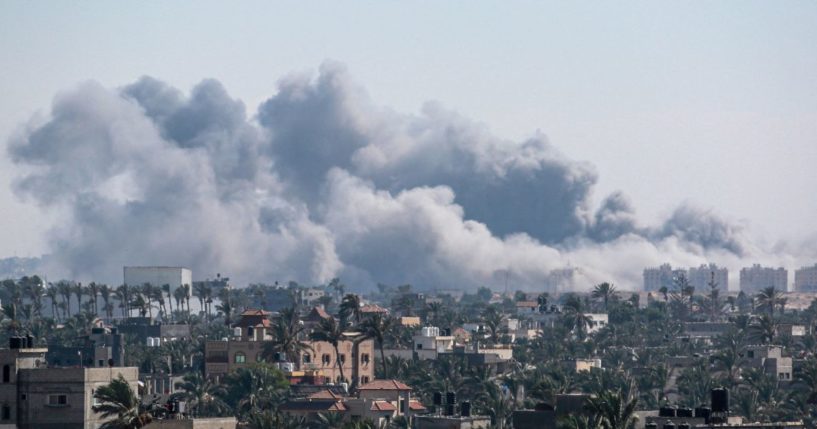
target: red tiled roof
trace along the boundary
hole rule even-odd
[[[335,393],[327,389],[328,390],[323,390],[313,393],[308,396],[309,399],[334,399],[338,400],[343,398],[343,396]]]
[[[329,319],[333,317],[327,313],[323,308],[318,307],[314,307],[310,312],[305,318],[305,320],[309,320],[316,321],[320,319]]]
[[[271,312],[266,311],[262,309],[246,309],[245,311],[241,313],[241,316],[267,316],[271,315]]]
[[[346,411],[347,407],[340,401],[319,399],[317,400],[291,400],[281,405],[280,409],[283,411],[312,411],[316,412],[329,411]]]
[[[411,399],[409,403],[409,409],[415,411],[419,411],[426,410],[426,407],[421,403],[417,400],[413,399]]]
[[[359,390],[412,390],[412,388],[405,384],[399,381],[395,380],[376,380],[369,383],[362,385],[357,389]]]
[[[370,410],[373,411],[396,411],[397,409],[393,404],[387,401],[373,401]]]
[[[388,310],[378,305],[374,304],[366,304],[368,305],[363,305],[360,309],[361,314],[362,313],[388,313]]]

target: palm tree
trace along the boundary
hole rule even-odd
[[[591,294],[594,299],[600,299],[602,300],[605,312],[607,311],[608,307],[608,302],[617,298],[617,292],[615,286],[606,282],[604,282],[595,286]]]
[[[298,362],[301,353],[312,349],[310,346],[301,340],[304,331],[304,327],[298,323],[297,310],[293,307],[282,309],[273,326],[273,340],[265,342],[262,356],[268,361],[273,361],[276,355],[280,357],[282,354],[290,362]]]
[[[153,286],[149,283],[144,283],[141,287],[139,292],[142,297],[147,303],[147,310],[150,318],[153,319],[152,312],[152,302],[154,295],[153,290],[154,290]]]
[[[580,339],[584,339],[588,328],[592,322],[591,318],[584,312],[584,306],[580,298],[575,295],[570,295],[562,308],[565,310],[565,320],[567,328],[574,332],[575,335]]]
[[[396,325],[395,319],[387,315],[380,313],[374,313],[373,315],[362,322],[360,328],[366,337],[374,339],[380,351],[384,377],[388,378],[388,374],[384,350],[384,342],[393,332]]]
[[[339,429],[343,426],[343,422],[344,418],[343,414],[338,412],[327,412],[323,413],[317,413],[314,419],[309,426],[310,428],[317,429]]]
[[[361,301],[359,296],[355,294],[348,294],[343,297],[340,307],[340,317],[345,320],[354,320],[355,324],[360,323],[361,315]]]
[[[100,292],[100,285],[94,282],[92,282],[87,286],[86,291],[87,295],[91,298],[91,302],[93,303],[93,311],[96,315],[98,312],[98,296]]]
[[[172,319],[173,309],[173,303],[174,297],[173,293],[169,284],[164,284],[161,286],[161,290],[167,295],[167,303],[168,301],[170,319]],[[177,307],[178,305],[178,300],[177,302]]]
[[[194,283],[193,288],[193,293],[198,299],[200,306],[200,311],[206,311],[205,302],[207,294],[207,285],[203,282],[197,282],[199,283]]]
[[[17,306],[14,302],[6,304],[2,304],[2,312],[5,317],[9,319],[6,329],[10,336],[16,336],[21,326],[18,320]]]
[[[323,341],[331,344],[335,352],[336,361],[339,371],[341,380],[346,381],[343,370],[343,365],[340,358],[339,348],[339,344],[345,337],[344,332],[345,328],[342,324],[337,322],[333,317],[330,317],[322,320],[310,336],[313,341]]]
[[[45,295],[49,298],[51,306],[52,317],[57,320],[59,319],[58,306],[57,299],[59,295],[58,289],[53,284],[49,284],[49,287],[45,291]]]
[[[112,291],[110,287],[104,283],[99,286],[99,293],[102,298],[104,303],[103,307],[107,318],[110,319],[113,317],[113,307],[110,302]]]
[[[505,319],[505,315],[494,306],[489,306],[485,311],[483,315],[483,322],[488,331],[491,342],[495,344],[499,342],[500,336],[502,329],[502,324]]]
[[[176,383],[174,386],[182,391],[174,394],[174,398],[184,400],[190,408],[192,415],[205,417],[222,415],[230,408],[221,398],[224,394],[223,387],[202,376],[201,373],[196,371],[185,375],[182,381]]]
[[[97,388],[93,397],[100,403],[92,407],[93,411],[101,414],[102,419],[112,419],[100,425],[100,429],[137,429],[146,425],[151,421],[151,417],[149,413],[143,411],[140,405],[140,400],[125,378],[120,374],[117,378],[113,380],[107,385]]]
[[[762,291],[757,294],[755,298],[759,307],[768,309],[769,316],[773,317],[776,306],[780,305],[782,309],[785,305],[785,300],[782,296],[782,292],[778,290],[773,286],[762,289]]]
[[[633,428],[637,417],[634,413],[637,403],[637,398],[628,399],[620,390],[615,392],[608,390],[604,390],[596,396],[587,400],[587,410],[598,417],[601,424],[597,428],[604,429],[628,429]]]
[[[70,311],[70,300],[72,292],[71,284],[65,281],[60,281],[57,286],[59,293],[63,298],[64,308],[63,306],[64,312],[64,318],[67,319],[68,317],[68,311]]]
[[[73,293],[77,298],[77,313],[81,312],[82,306],[82,297],[85,293],[85,290],[81,283],[77,283],[73,284],[71,290]]]
[[[749,326],[747,330],[747,336],[750,341],[760,344],[770,344],[774,342],[777,333],[778,325],[777,321],[769,315],[765,314],[756,318]]]

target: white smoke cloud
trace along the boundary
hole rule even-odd
[[[248,118],[243,103],[230,97],[219,82],[206,79],[187,94],[150,77],[113,91],[90,82],[56,97],[48,120],[34,124],[10,143],[11,158],[20,166],[33,166],[16,183],[17,194],[32,198],[47,210],[66,210],[66,218],[50,234],[53,268],[63,275],[117,282],[122,265],[150,264],[187,265],[199,273],[226,272],[240,281],[295,280],[318,283],[338,275],[362,287],[376,282],[413,283],[421,287],[468,287],[497,284],[498,277],[511,277],[515,287],[539,288],[551,270],[570,265],[583,268],[588,284],[606,279],[637,287],[643,267],[668,261],[685,266],[711,261],[736,265],[746,258],[769,256],[745,238],[744,229],[705,211],[683,204],[661,226],[640,225],[632,204],[622,192],[606,197],[595,212],[591,195],[598,177],[592,165],[566,159],[540,133],[518,144],[495,137],[482,126],[431,102],[417,115],[400,114],[375,105],[339,64],[326,64],[315,79],[299,76],[280,80],[278,91],[258,108],[256,117]]]

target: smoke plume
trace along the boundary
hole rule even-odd
[[[581,268],[585,279],[580,288],[605,279],[633,289],[639,285],[642,267],[668,262],[691,266],[710,260],[731,265],[760,252],[745,238],[743,228],[704,210],[683,203],[662,225],[640,225],[631,202],[621,191],[605,197],[597,206],[591,198],[599,176],[591,164],[570,160],[555,149],[542,133],[516,143],[493,135],[482,126],[434,103],[427,103],[417,115],[402,114],[374,104],[340,64],[324,64],[316,76],[294,76],[280,80],[277,91],[248,118],[246,105],[230,96],[217,80],[204,80],[188,94],[149,76],[122,88],[107,89],[91,81],[56,97],[46,120],[32,123],[9,143],[11,158],[25,170],[15,184],[16,192],[47,210],[59,211],[65,219],[50,232],[53,269],[62,276],[118,282],[122,265],[185,265],[198,277],[224,272],[240,282],[295,279],[307,283],[320,283],[337,276],[360,288],[375,283],[412,283],[421,288],[492,286],[509,279],[515,287],[535,290],[545,284],[551,271],[569,266]]]

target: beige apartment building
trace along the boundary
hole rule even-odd
[[[338,354],[329,342],[307,340],[303,341],[310,349],[300,354],[297,362],[285,362],[285,357],[279,356],[276,365],[285,372],[290,379],[300,379],[307,378],[316,384],[331,383],[365,384],[374,380],[374,341],[370,339],[363,339],[360,333],[348,332],[338,346]],[[208,341],[205,346],[205,372],[208,377],[219,378],[238,368],[277,359],[265,359],[264,352],[266,346],[272,339],[271,323],[269,319],[270,313],[259,310],[244,311],[241,318],[234,326],[233,337],[218,341]],[[344,379],[341,380],[338,360],[343,370]]]

